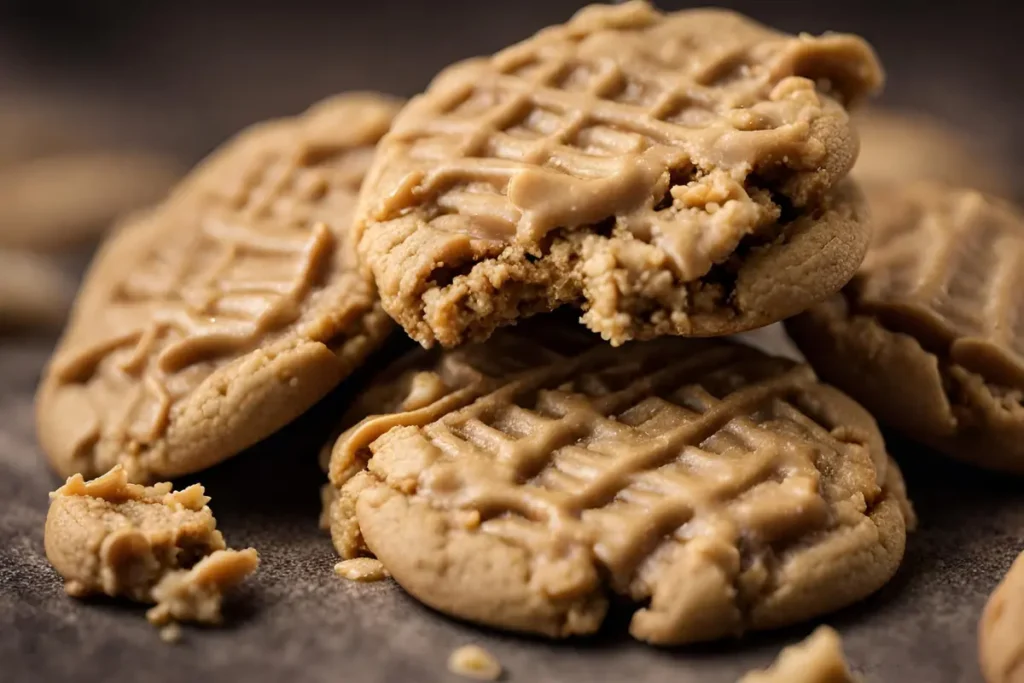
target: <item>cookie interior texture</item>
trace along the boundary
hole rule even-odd
[[[818,373],[865,405],[878,419],[935,448],[967,462],[999,470],[1024,472],[1024,321],[1020,293],[1024,284],[1024,217],[1009,204],[975,191],[928,183],[874,194],[875,237],[859,274],[842,293],[786,323],[789,334]]]
[[[1021,661],[1024,656],[1024,556],[1019,556],[994,591],[987,602],[978,626],[979,661],[987,683],[1019,683],[1022,679]]]
[[[77,598],[100,594],[156,604],[148,616],[156,624],[178,621],[220,622],[223,593],[257,569],[258,557],[254,549],[238,551],[228,549],[214,519],[202,486],[197,484],[180,491],[172,491],[170,482],[147,487],[130,483],[125,468],[118,466],[90,482],[75,474],[52,495],[44,536],[47,558],[64,578],[67,592]]]
[[[391,325],[379,305],[372,280],[360,271],[349,235],[356,196],[378,139],[387,129],[398,104],[375,94],[348,94],[324,101],[298,117],[268,122],[249,129],[201,164],[164,203],[122,225],[96,256],[76,303],[71,320],[48,368],[36,401],[39,439],[58,472],[96,475],[121,462],[134,482],[198,471],[242,450],[295,418],[344,378],[385,336]]]
[[[809,619],[857,601],[886,583],[901,562],[907,525],[914,520],[897,469],[889,460],[872,417],[845,395],[817,381],[810,368],[726,342],[666,338],[614,348],[592,335],[544,327],[500,332],[485,343],[443,353],[423,352],[379,394],[380,406],[340,437],[332,456],[330,479],[337,491],[330,512],[333,540],[343,558],[374,553],[404,589],[442,612],[493,626],[557,637],[596,631],[613,594],[639,605],[629,628],[636,638],[664,644],[704,641]]]
[[[471,60],[448,68],[402,110],[382,144],[361,196],[357,219],[361,253],[374,272],[386,310],[417,342],[450,346],[487,337],[495,328],[568,303],[584,309],[583,322],[613,343],[668,334],[706,337],[760,326],[792,314],[839,288],[853,273],[866,246],[867,230],[857,193],[841,183],[856,159],[857,142],[844,107],[877,90],[883,78],[871,47],[854,35],[789,36],[724,10],[689,10],[663,15],[640,1],[616,6],[595,5],[582,10],[565,25],[552,27],[487,59]],[[813,259],[813,272],[799,265]]]

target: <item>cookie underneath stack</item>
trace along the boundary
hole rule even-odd
[[[872,417],[845,395],[817,381],[810,368],[726,342],[666,338],[614,348],[575,330],[528,324],[478,345],[401,363],[409,369],[386,384],[378,414],[366,417],[338,440],[331,459],[331,482],[339,489],[330,511],[332,535],[343,558],[371,551],[410,593],[441,611],[489,625],[555,636],[591,633],[601,625],[610,593],[646,605],[633,616],[630,631],[635,637],[662,645],[695,642],[793,623],[842,607],[876,590],[892,576],[902,559],[906,528],[913,520],[898,470],[889,459]]]

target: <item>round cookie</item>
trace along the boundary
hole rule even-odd
[[[987,683],[1020,683],[1024,682],[1024,629],[1024,555],[1020,555],[1016,560],[988,600],[978,626],[978,644],[980,665]]]
[[[914,520],[898,473],[869,414],[839,391],[818,382],[809,367],[728,342],[666,338],[614,348],[591,336],[542,327],[499,332],[485,343],[439,354],[422,352],[378,392],[378,411],[390,406],[398,412],[370,415],[343,434],[332,453],[331,482],[337,489],[330,516],[335,545],[345,559],[372,552],[406,591],[446,614],[497,627],[558,637],[597,631],[613,593],[639,605],[629,629],[636,638],[662,645],[706,641],[810,619],[859,600],[880,587],[895,573],[904,551],[906,528]]]
[[[596,5],[583,9],[566,24],[549,28],[491,57],[450,66],[403,109],[385,138],[361,194],[356,223],[360,253],[374,274],[385,309],[420,344],[452,347],[468,340],[481,341],[502,325],[567,304],[583,309],[582,322],[613,343],[665,335],[717,336],[759,327],[792,315],[837,290],[853,275],[867,245],[868,231],[861,194],[844,180],[857,154],[856,137],[844,108],[878,89],[883,77],[873,51],[862,39],[851,35],[789,36],[724,10],[687,10],[665,15],[636,0],[616,6]]]
[[[383,338],[391,325],[378,303],[372,280],[359,270],[348,233],[356,194],[379,137],[386,131],[397,104],[380,96],[356,94],[327,100],[299,117],[265,123],[249,129],[198,167],[162,204],[122,225],[97,255],[80,293],[70,322],[46,372],[37,397],[38,437],[54,467],[63,475],[80,472],[90,477],[122,463],[133,482],[169,478],[203,469],[238,452],[291,421],[341,381]]]
[[[944,123],[919,112],[907,112],[876,108],[870,108],[852,115],[860,142],[860,151],[851,175],[867,190],[903,186],[920,181],[930,181],[977,189],[1003,195],[1010,191],[1009,172],[992,163],[991,154],[987,154],[967,137]]]
[[[1006,202],[973,191],[931,183],[874,193],[875,230],[872,245],[857,277],[840,294],[785,323],[791,338],[821,377],[854,397],[882,422],[945,453],[969,463],[1003,471],[1024,473],[1024,313],[1020,295],[1024,282],[1024,215]]]
[[[160,199],[180,174],[179,164],[159,153],[103,148],[96,143],[95,134],[54,104],[15,99],[0,106],[0,248],[50,250],[73,246],[95,238],[105,232],[117,217]]]

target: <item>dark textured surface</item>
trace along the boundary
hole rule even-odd
[[[709,647],[659,651],[625,637],[625,615],[616,615],[598,638],[561,643],[506,636],[458,623],[418,605],[391,582],[360,584],[343,581],[331,572],[335,557],[328,538],[317,530],[319,472],[314,462],[316,449],[336,412],[360,381],[347,384],[313,413],[259,447],[199,477],[213,498],[211,504],[231,545],[253,544],[264,561],[254,580],[230,603],[228,628],[220,630],[186,629],[182,643],[167,646],[144,620],[143,609],[109,601],[78,602],[64,596],[59,578],[46,562],[41,543],[48,491],[60,483],[42,464],[31,428],[31,390],[47,351],[44,343],[8,342],[0,346],[0,374],[4,379],[0,401],[4,427],[0,435],[0,539],[0,681],[174,681],[195,679],[269,681],[450,681],[445,659],[453,648],[476,641],[494,653],[506,667],[509,680],[730,682],[751,667],[767,664],[780,647],[809,633],[811,625]],[[1024,523],[1024,490],[1013,481],[969,471],[919,452],[910,444],[893,442],[893,450],[902,459],[922,524],[911,538],[905,563],[892,583],[872,598],[827,620],[842,632],[849,657],[870,681],[978,681],[974,627],[984,600],[1013,559]]]
[[[512,681],[656,681],[730,683],[750,667],[768,664],[780,647],[806,636],[813,624],[717,646],[662,651],[629,641],[621,614],[597,638],[556,644],[498,634],[453,621],[419,606],[392,583],[351,584],[333,575],[334,554],[327,537],[317,530],[319,473],[315,453],[344,402],[360,389],[356,377],[305,418],[259,447],[200,476],[230,544],[257,546],[264,565],[231,606],[227,629],[185,631],[181,644],[167,646],[144,620],[143,609],[112,602],[80,603],[67,598],[42,552],[42,531],[48,492],[60,483],[44,466],[33,435],[31,397],[52,339],[0,340],[0,681],[154,682],[203,680],[292,681],[455,681],[444,666],[451,649],[476,641],[498,656]],[[266,116],[295,111],[319,96],[351,87],[375,87],[405,95],[421,88],[432,73],[452,59],[497,48],[548,22],[564,19],[576,3],[558,0],[498,4],[486,2],[365,3],[361,9],[307,1],[239,14],[224,4],[154,3],[115,22],[87,10],[56,32],[38,15],[14,22],[0,12],[0,88],[13,83],[29,91],[46,82],[50,97],[71,103],[77,112],[117,121],[118,135],[195,158],[237,127]],[[890,439],[891,448],[903,464],[921,520],[897,579],[876,596],[827,620],[842,632],[850,660],[872,681],[978,682],[975,624],[986,597],[1022,545],[1024,483],[952,465],[908,443]],[[1011,159],[1024,158],[1024,142],[1014,126],[1024,114],[1015,58],[1017,21],[1008,3],[976,2],[954,6],[883,2],[750,1],[729,3],[788,29],[861,31],[874,41],[890,69],[887,102],[928,110],[974,135],[986,149],[1001,150]],[[123,3],[97,3],[108,10]]]

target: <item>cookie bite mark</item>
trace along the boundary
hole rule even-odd
[[[1024,318],[1019,295],[1024,254],[1024,217],[1003,201],[976,192],[928,182],[872,192],[876,222],[875,235],[859,274],[842,293],[786,322],[790,336],[823,378],[853,395],[883,421],[951,456],[992,469],[1024,473]]]
[[[475,59],[448,68],[401,112],[383,142],[360,197],[356,227],[361,253],[373,272],[386,310],[421,344],[451,346],[485,339],[496,328],[567,303],[588,312],[583,321],[614,343],[663,334],[698,336],[740,330],[782,318],[797,308],[735,314],[727,305],[693,293],[714,288],[703,279],[734,257],[747,239],[772,245],[792,222],[814,216],[808,227],[825,236],[847,231],[867,237],[863,220],[829,221],[833,208],[850,214],[836,190],[856,158],[856,141],[843,106],[878,89],[883,77],[870,47],[856,36],[788,37],[731,12],[697,9],[664,15],[639,2],[622,7],[595,6],[487,59]],[[843,271],[841,282],[810,287],[819,299],[843,284],[853,272],[839,253],[828,252],[827,267]],[[784,206],[795,207],[795,213],[783,220]],[[642,16],[646,20],[622,22],[623,16]]]
[[[73,597],[104,595],[157,604],[149,613],[150,621],[161,626],[176,621],[220,622],[223,594],[249,576],[259,565],[255,549],[237,551],[228,549],[210,508],[202,486],[198,484],[174,492],[169,482],[147,487],[131,483],[124,468],[116,465],[111,471],[89,482],[77,473],[52,494],[44,537],[47,558],[65,581],[65,590]]]
[[[752,671],[741,678],[737,683],[861,683],[862,679],[852,673],[846,661],[839,635],[829,626],[821,626],[805,640],[798,644],[785,648],[771,667],[763,671]]]
[[[485,343],[439,354],[420,351],[419,359],[434,358],[434,371],[451,392],[432,402],[451,400],[445,412],[428,418],[416,409],[372,416],[338,440],[331,469],[338,492],[330,514],[336,548],[345,559],[375,555],[408,592],[438,610],[484,624],[556,637],[596,632],[603,620],[610,596],[617,595],[638,605],[629,630],[636,638],[662,645],[697,642],[799,622],[855,602],[883,585],[900,564],[911,514],[898,469],[890,462],[872,417],[845,395],[818,382],[809,368],[725,342],[666,338],[614,348],[587,334],[561,334],[558,322],[536,318],[533,326],[498,333]],[[400,407],[404,383],[398,381],[386,403]]]
[[[99,475],[118,463],[124,466],[131,481],[146,482],[199,471],[241,451],[294,419],[348,375],[391,329],[370,277],[361,271],[349,233],[357,193],[379,138],[387,129],[398,103],[377,94],[347,94],[319,103],[300,116],[263,123],[246,130],[192,171],[163,203],[127,221],[100,250],[78,296],[70,322],[46,372],[37,395],[37,432],[52,465],[62,474]]]

